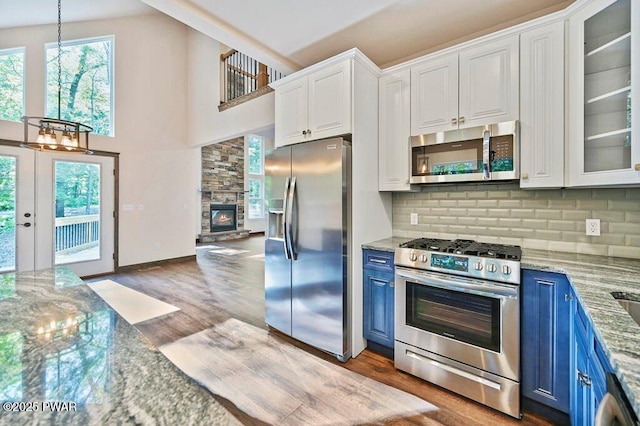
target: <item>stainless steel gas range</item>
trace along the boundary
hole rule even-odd
[[[519,296],[521,247],[484,243],[468,240],[445,240],[420,238],[403,244],[395,250],[395,367],[520,419],[520,307]]]

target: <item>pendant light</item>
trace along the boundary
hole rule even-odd
[[[69,153],[91,154],[93,153],[89,148],[89,133],[93,131],[93,128],[85,124],[61,119],[61,93],[62,81],[61,58],[62,54],[61,31],[61,0],[58,0],[58,21],[57,25],[58,35],[57,41],[58,51],[57,61],[58,67],[58,118],[26,116],[21,117],[24,124],[24,140],[20,146],[42,151]],[[29,142],[29,131],[30,127],[34,127],[38,129],[37,137],[35,142]]]

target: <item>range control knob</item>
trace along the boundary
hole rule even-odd
[[[423,254],[422,256],[421,254],[421,262],[426,263],[428,260],[428,256],[427,254]]]
[[[483,268],[483,264],[480,262],[475,262],[474,265],[474,269],[478,271],[481,271]]]
[[[417,254],[413,253],[412,252],[409,256],[409,259],[413,262],[415,262],[417,259]]]
[[[487,271],[491,273],[493,273],[497,271],[497,267],[496,264],[490,263],[491,264],[487,264]]]
[[[502,273],[505,275],[510,275],[512,271],[511,267],[507,265],[503,265],[502,268]]]

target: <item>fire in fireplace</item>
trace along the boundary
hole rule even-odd
[[[237,230],[237,205],[221,204],[210,204],[210,232],[216,232]]]

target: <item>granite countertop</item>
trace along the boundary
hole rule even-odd
[[[640,260],[589,255],[524,249],[520,268],[548,271],[566,274],[594,325],[594,331],[604,350],[636,414],[640,417],[640,325],[636,324],[610,293],[616,293],[616,297],[640,301]],[[392,237],[361,245],[363,249],[370,249],[393,252],[397,246],[411,238]]]
[[[60,267],[41,271],[0,274],[0,399],[3,405],[0,415],[0,424],[75,424],[82,425],[105,424],[239,424],[235,418],[204,389],[174,366],[131,325],[125,321],[68,268]]]

